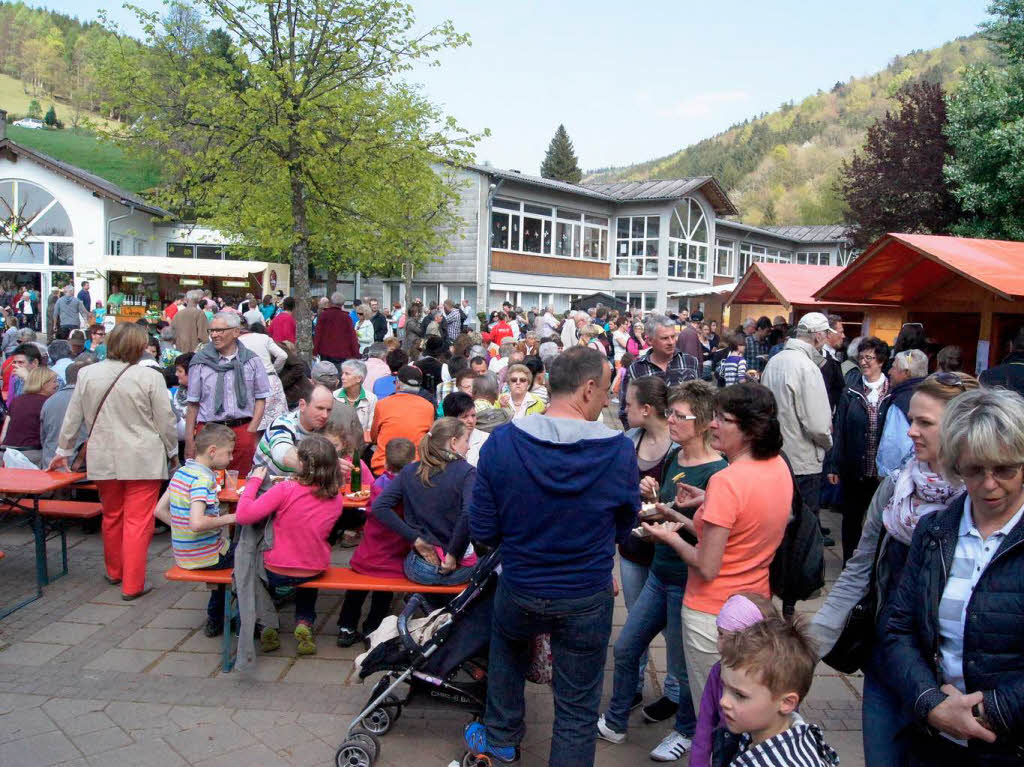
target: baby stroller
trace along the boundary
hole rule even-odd
[[[345,740],[338,748],[335,759],[336,767],[371,767],[380,753],[379,737],[390,731],[407,705],[465,709],[474,719],[482,716],[485,707],[487,687],[487,657],[495,584],[501,567],[498,549],[481,558],[464,590],[453,599],[433,621],[433,634],[420,643],[410,628],[409,621],[428,604],[423,594],[412,594],[397,621],[398,636],[375,646],[364,659],[359,674],[360,679],[384,671],[364,707],[348,727]],[[406,684],[404,697],[396,690]]]

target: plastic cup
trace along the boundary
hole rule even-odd
[[[239,473],[237,470],[227,470],[225,477],[225,488],[231,490],[237,490]]]

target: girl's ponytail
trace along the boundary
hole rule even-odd
[[[443,417],[434,422],[431,428],[423,437],[419,445],[419,459],[420,463],[417,474],[421,482],[427,487],[433,487],[430,480],[431,476],[444,470],[448,463],[462,457],[450,449],[451,440],[461,437],[467,426],[456,418]]]

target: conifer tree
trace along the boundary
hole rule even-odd
[[[563,125],[560,123],[551,141],[541,168],[542,177],[555,179],[576,184],[580,182],[582,175],[572,143]]]

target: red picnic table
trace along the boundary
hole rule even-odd
[[[50,583],[46,553],[47,530],[45,521],[39,510],[40,497],[67,487],[85,478],[86,474],[61,471],[44,471],[29,469],[0,468],[0,515],[8,513],[26,514],[32,527],[35,547],[37,591],[36,595],[0,612],[1,618],[41,597],[43,586]],[[68,570],[66,535],[62,524],[57,524],[62,544],[62,572],[57,578],[67,574]]]
[[[240,479],[235,489],[224,487],[218,492],[218,499],[221,503],[228,504],[237,504],[244,490],[247,480]],[[343,502],[344,508],[365,508],[369,496],[368,491],[365,496],[354,498],[350,498],[343,492]]]

